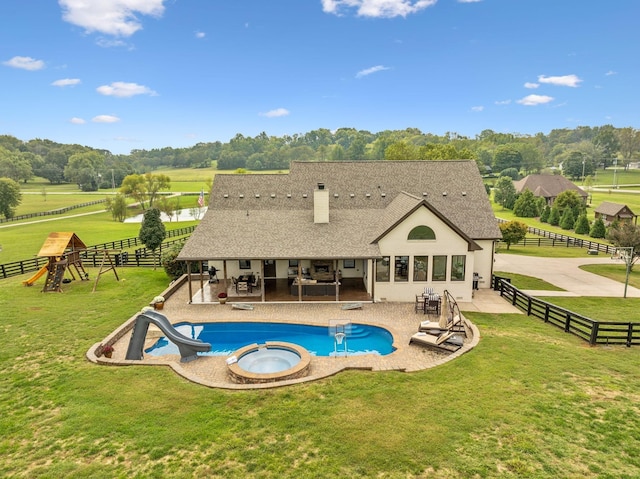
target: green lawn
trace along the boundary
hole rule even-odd
[[[521,290],[539,290],[562,291],[564,290],[541,279],[530,276],[507,272],[496,271],[494,275],[506,278],[510,278],[512,285]]]
[[[138,236],[141,223],[119,223],[114,221],[108,212],[72,218],[68,217],[54,221],[28,224],[4,228],[0,227],[0,243],[2,247],[0,254],[0,263],[6,263],[28,259],[37,255],[45,240],[51,232],[75,232],[82,241],[88,246]],[[198,222],[188,221],[176,222],[165,222],[165,228],[169,230],[192,226]]]
[[[121,269],[122,282],[106,274],[93,294],[91,281],[68,284],[63,294],[41,293],[38,289],[22,287],[18,278],[0,282],[3,342],[0,352],[0,382],[4,391],[0,409],[0,475],[7,477],[147,477],[170,478],[202,477],[247,478],[383,477],[388,478],[548,477],[627,478],[640,476],[640,427],[637,420],[640,357],[634,348],[588,348],[584,342],[538,320],[521,315],[467,314],[479,327],[483,338],[475,350],[448,364],[417,373],[346,372],[321,381],[266,391],[231,392],[205,388],[183,380],[167,368],[98,366],[86,361],[83,354],[165,287],[168,281],[161,271]]]

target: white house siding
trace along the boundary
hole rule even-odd
[[[475,260],[474,258],[475,270],[480,275],[479,288],[491,288],[491,277],[493,273],[493,266],[494,258],[493,253],[495,244],[494,240],[479,240],[475,242],[482,247],[482,249],[474,252]]]
[[[446,224],[425,207],[414,212],[379,241],[379,246],[382,256],[389,256],[391,264],[390,282],[375,282],[375,301],[414,301],[416,294],[422,293],[425,287],[433,287],[435,291],[442,294],[444,290],[448,290],[458,301],[470,301],[472,296],[472,283],[475,257],[474,252],[468,250],[469,244]],[[394,260],[396,256],[409,256],[408,282],[394,282],[393,271]],[[428,267],[427,282],[413,282],[413,260],[414,256],[428,256]],[[451,281],[452,255],[466,255],[465,276],[465,281]],[[446,281],[432,281],[433,262],[433,255],[447,255]],[[408,240],[408,235],[413,228],[424,224],[434,231],[436,240]]]

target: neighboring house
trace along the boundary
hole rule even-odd
[[[429,286],[441,293],[446,289],[460,301],[471,301],[474,271],[481,276],[480,287],[490,287],[493,270],[494,241],[502,237],[475,161],[435,161],[292,162],[289,174],[219,174],[214,177],[208,211],[179,254],[178,259],[190,262],[207,262],[221,272],[226,280],[247,272],[260,277],[262,301],[269,301],[270,292],[278,281],[291,288],[290,301],[304,301],[307,294],[325,294],[329,300],[346,301],[339,288],[348,282],[358,283],[371,301],[412,301]],[[303,287],[308,283],[318,283],[323,292],[313,293]]]
[[[615,221],[624,222],[631,224],[637,224],[637,215],[632,212],[626,205],[609,202],[604,201],[595,210],[595,218],[601,218],[607,227],[608,226]]]
[[[537,197],[544,197],[548,205],[553,205],[556,197],[561,193],[567,190],[571,190],[576,191],[586,204],[588,194],[562,175],[533,174],[529,175],[522,179],[514,182],[514,186],[517,194],[522,193],[525,189],[529,189]]]

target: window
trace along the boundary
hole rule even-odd
[[[346,269],[351,269],[355,268],[355,259],[346,259],[344,260],[343,261],[343,267]]]
[[[453,255],[452,258],[451,277],[451,281],[465,281],[465,276],[466,256],[464,255]]]
[[[239,260],[239,269],[251,269],[251,261],[249,260]]]
[[[408,236],[408,240],[434,240],[436,239],[434,231],[430,227],[423,225],[421,225],[416,227],[411,230]]]
[[[395,265],[394,282],[408,282],[409,277],[408,272],[409,256],[395,256]]]
[[[290,259],[288,260],[289,264],[289,267],[298,267],[298,260],[296,259]]]
[[[390,256],[384,256],[386,257],[376,259],[376,282],[390,282]]]
[[[415,256],[414,261],[413,282],[423,282],[427,281],[428,263],[428,256]]]
[[[447,256],[433,256],[432,275],[432,281],[446,281]]]

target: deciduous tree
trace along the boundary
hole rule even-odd
[[[7,218],[12,218],[14,215],[15,209],[21,202],[21,198],[22,198],[19,184],[15,181],[9,178],[0,178],[0,212]]]
[[[513,210],[515,216],[522,217],[537,217],[540,213],[538,209],[538,203],[537,199],[533,193],[527,188],[521,193],[515,202]]]
[[[507,250],[509,250],[511,244],[515,244],[522,240],[526,237],[527,231],[528,230],[527,225],[519,221],[514,220],[504,223],[500,223],[499,227],[502,233],[503,240],[507,245]]]
[[[503,206],[503,208],[512,209],[514,205],[516,198],[516,192],[513,183],[512,178],[504,176],[499,178],[494,185],[494,202]]]

